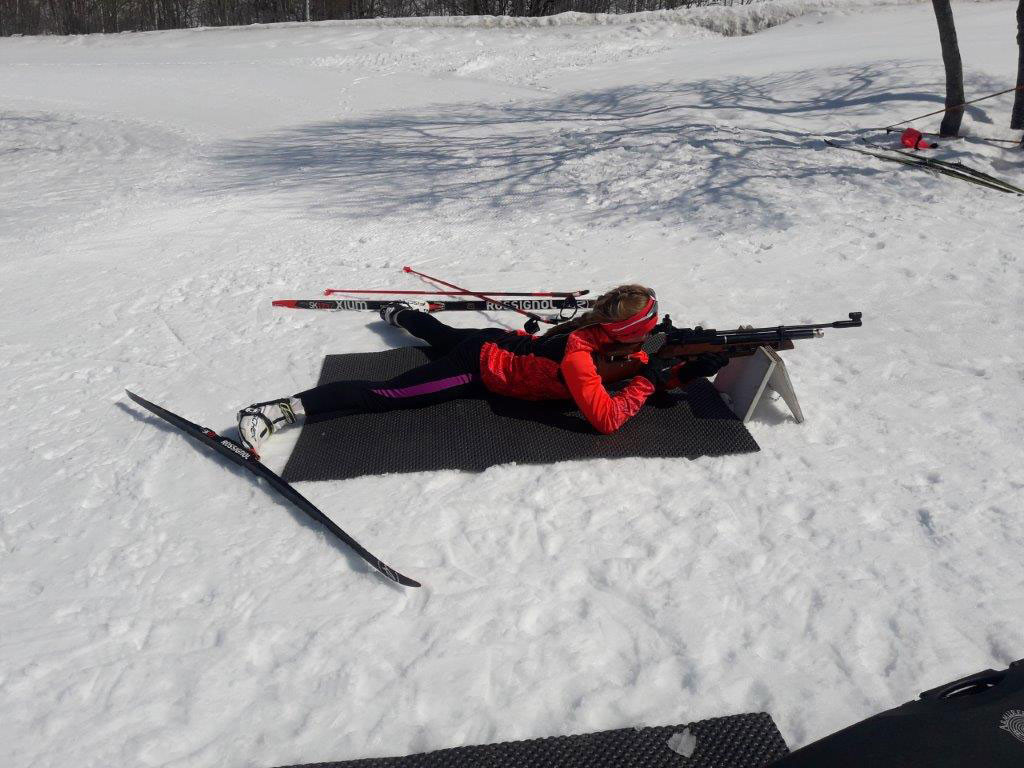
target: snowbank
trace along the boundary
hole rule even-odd
[[[363,26],[405,27],[506,28],[576,27],[643,24],[655,26],[682,25],[696,26],[723,36],[750,35],[811,13],[868,10],[876,8],[918,4],[926,0],[765,0],[743,5],[721,5],[621,14],[591,14],[571,12],[536,18],[498,16],[426,17],[391,19],[358,20],[342,23]]]
[[[384,28],[517,29],[531,29],[567,27],[621,26],[641,24],[649,27],[666,26],[694,26],[722,36],[750,35],[812,13],[826,13],[868,11],[872,9],[922,4],[928,0],[759,0],[746,4],[716,5],[660,11],[615,14],[567,12],[544,17],[474,16],[434,16],[314,22],[313,26],[346,26]],[[289,22],[269,25],[253,25],[244,28],[274,28],[310,26],[302,23]],[[972,3],[998,2],[998,0],[967,0]]]

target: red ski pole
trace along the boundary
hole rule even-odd
[[[459,286],[418,271],[409,266],[404,266],[403,271],[434,282],[456,291],[462,291],[466,295],[474,296],[482,300],[494,303],[504,307],[528,318],[528,322],[524,326],[528,333],[535,333],[539,328],[539,322],[554,325],[558,322],[547,319],[490,296],[480,293],[469,291]]]
[[[399,295],[432,295],[455,296],[477,296],[477,294],[469,291],[442,291],[408,290],[360,289],[334,289],[330,288],[323,291],[325,296],[336,294],[376,294]],[[533,297],[576,298],[589,294],[590,290],[579,290],[581,291],[561,292],[496,292],[488,291],[486,295],[493,296],[520,297],[520,296]]]

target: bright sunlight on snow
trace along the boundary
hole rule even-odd
[[[0,39],[0,340],[4,438],[0,446],[0,763],[8,767],[143,766],[234,768],[400,754],[469,744],[770,711],[793,748],[909,698],[927,686],[1024,656],[1021,501],[1024,418],[1022,198],[824,146],[941,107],[943,71],[931,5],[781,0],[777,4],[607,17],[570,14],[529,24],[491,19],[302,24],[81,37]],[[808,421],[804,425],[770,404],[749,425],[762,452],[695,461],[628,459],[384,476],[299,485],[302,492],[372,551],[425,583],[421,590],[395,588],[260,485],[126,402],[124,387],[226,433],[239,406],[312,386],[325,353],[380,350],[412,341],[369,314],[272,309],[271,298],[316,296],[329,285],[422,287],[399,270],[406,263],[476,286],[522,290],[602,290],[624,281],[650,284],[680,326],[828,322],[862,310],[865,325],[801,344],[785,356]],[[969,97],[1013,86],[1017,56],[1013,2],[959,3],[956,14]],[[1024,185],[1021,151],[968,140],[935,151]],[[968,109],[965,133],[1010,138],[1008,95]],[[520,325],[512,315],[465,315],[452,323]],[[291,443],[270,443],[267,463],[280,468]]]

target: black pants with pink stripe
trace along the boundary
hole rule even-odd
[[[397,324],[444,354],[440,358],[386,381],[340,381],[321,385],[297,394],[309,418],[320,419],[347,413],[384,411],[425,406],[461,397],[477,395],[483,390],[480,381],[480,355],[483,344],[508,333],[500,329],[462,329],[449,327],[430,314],[407,309],[397,315]]]

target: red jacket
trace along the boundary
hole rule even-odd
[[[614,394],[608,392],[596,369],[593,354],[617,343],[599,326],[595,325],[563,335],[548,338],[534,337],[520,332],[483,344],[480,358],[481,381],[488,390],[497,394],[529,400],[573,399],[590,423],[602,434],[609,434],[638,412],[655,388],[645,377],[636,376],[623,388]]]

